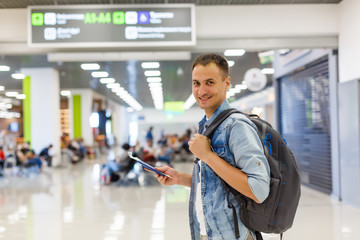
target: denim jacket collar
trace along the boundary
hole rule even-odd
[[[214,112],[208,120],[206,120],[206,114],[203,118],[199,123],[200,129],[202,129],[203,130],[199,132],[201,133],[207,128],[218,115],[225,110],[230,108],[231,107],[228,101],[229,100],[224,100]],[[205,129],[204,127],[205,124]]]

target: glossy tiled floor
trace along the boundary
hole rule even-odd
[[[100,165],[100,160],[85,160],[81,163],[74,166],[69,165],[63,168],[56,168],[39,175],[31,175],[27,177],[12,176],[8,171],[6,178],[0,178],[0,239],[19,240],[27,239],[42,240],[78,239],[97,240],[183,240],[190,239],[188,223],[188,199],[189,189],[180,186],[164,187],[157,184],[149,186],[100,186],[98,180]],[[284,234],[284,239],[295,240],[313,239],[330,240],[360,239],[360,209],[345,205],[340,202],[331,200],[329,196],[307,188],[303,187],[302,197],[295,222],[293,228]],[[179,163],[174,167],[186,172],[191,172],[192,163]],[[266,235],[264,239],[279,239],[278,235]]]

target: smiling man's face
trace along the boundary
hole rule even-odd
[[[227,76],[224,80],[223,73],[218,66],[214,63],[210,63],[205,66],[200,64],[196,65],[193,69],[192,74],[192,91],[195,98],[200,108],[204,109],[207,118],[211,118],[210,117],[221,103],[226,99],[226,92],[230,86],[230,77]]]

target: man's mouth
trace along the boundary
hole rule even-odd
[[[211,96],[202,96],[204,97],[199,97],[197,98],[201,101],[205,101],[211,98]]]

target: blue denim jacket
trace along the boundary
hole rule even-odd
[[[269,166],[264,155],[263,146],[257,134],[255,125],[243,115],[237,114],[233,114],[222,123],[215,132],[211,140],[211,146],[213,151],[220,157],[233,166],[235,166],[248,175],[248,182],[251,189],[257,199],[261,202],[265,200],[269,194],[270,174]],[[200,240],[200,230],[196,215],[195,200],[196,202],[196,187],[200,180],[199,175],[200,168],[198,164],[201,163],[201,194],[207,234],[209,240],[228,240],[235,239],[235,232],[232,209],[228,207],[228,202],[226,192],[219,178],[210,167],[202,162],[195,163],[192,177],[189,210],[190,224],[192,240]],[[216,110],[212,116],[206,122],[206,116],[199,123],[199,132],[203,133],[213,120],[223,111],[231,107],[226,99]],[[240,236],[239,240],[244,240],[248,237],[249,231],[241,221],[238,213],[238,217]],[[229,200],[238,210],[240,207],[233,195],[229,193]],[[252,233],[254,239],[256,239],[254,234]]]

